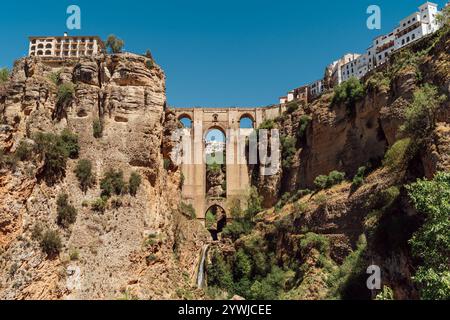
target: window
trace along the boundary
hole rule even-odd
[[[412,40],[416,39],[415,38],[415,34],[412,34]]]
[[[409,42],[410,41],[410,37],[408,36],[406,40],[406,42]]]
[[[385,54],[385,57],[389,56],[388,55],[387,51]]]
[[[405,43],[405,39],[402,40],[402,45],[406,44]]]

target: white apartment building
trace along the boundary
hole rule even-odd
[[[377,36],[373,41],[371,53],[370,57],[372,62],[372,68],[376,67],[376,66],[384,64],[388,59],[390,55],[395,49],[395,30],[387,35]]]
[[[66,32],[63,36],[29,37],[29,56],[51,57],[56,58],[69,58],[85,56],[92,56],[105,51],[105,46],[102,40],[97,36],[68,36]]]
[[[309,85],[309,91],[311,98],[314,98],[320,96],[324,91],[325,90],[324,86],[324,82],[322,79],[314,82]]]
[[[353,53],[346,54],[340,59],[332,63],[332,81],[333,87],[338,85],[347,80],[353,75],[350,74],[356,73],[357,67],[356,60],[362,55]]]
[[[395,31],[395,51],[407,45],[412,42],[417,40],[429,34],[433,33],[439,29],[439,25],[436,20],[436,17],[438,13],[437,4],[429,2],[427,2],[419,7],[419,12],[416,12],[400,21],[399,27]]]

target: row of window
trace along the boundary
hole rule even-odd
[[[59,45],[61,43],[78,42],[82,42],[84,43],[93,42],[96,40],[93,38],[86,39],[84,38],[79,39],[75,38],[72,38],[70,39],[65,40],[61,39],[56,39],[56,41]],[[30,41],[32,42],[30,43],[35,44],[38,42],[36,41],[50,43],[54,41],[54,39],[40,39],[38,40],[34,39]]]

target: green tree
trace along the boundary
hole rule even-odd
[[[8,81],[10,76],[10,73],[8,69],[6,68],[0,68],[0,84],[1,84]]]
[[[78,154],[79,149],[77,136],[67,131],[66,131],[61,135],[57,135],[50,133],[44,133],[40,132],[35,135],[34,139],[36,143],[36,152],[40,155],[44,162],[43,171],[44,176],[50,181],[54,181],[63,175],[65,171],[67,160],[69,156],[74,157]]]
[[[446,300],[450,299],[450,207],[450,173],[439,172],[432,181],[424,180],[420,180],[406,187],[409,196],[418,213],[425,217],[425,221],[421,228],[415,233],[410,241],[412,249],[414,255],[422,260],[422,265],[420,266],[413,279],[419,286],[422,298],[432,300],[439,299]]]
[[[233,270],[234,271],[234,275],[236,279],[248,278],[251,276],[252,268],[252,264],[251,260],[248,256],[243,249],[239,249],[235,256],[235,262]]]
[[[59,225],[65,228],[67,228],[76,221],[77,212],[75,208],[69,203],[69,197],[68,195],[64,193],[59,195],[57,201],[57,221]]]
[[[364,87],[360,81],[360,80],[352,76],[350,79],[342,83],[338,86],[335,89],[333,100],[335,104],[341,103],[345,104],[346,107],[349,114],[355,114],[356,103],[364,97],[365,91]]]
[[[436,111],[440,104],[445,101],[446,97],[438,95],[437,88],[429,84],[426,84],[414,92],[414,98],[412,104],[409,105],[405,112],[405,122],[401,128],[405,133],[419,141],[424,138],[430,136],[430,133],[435,129],[436,123]]]
[[[114,54],[119,53],[121,53],[124,45],[124,41],[116,37],[116,36],[112,34],[110,35],[109,35],[105,44],[108,49],[109,47],[109,51]]]
[[[100,187],[102,191],[102,196],[108,198],[114,194],[121,195],[126,192],[127,188],[126,184],[123,178],[123,171],[119,170],[109,169],[104,175],[100,183]]]
[[[141,176],[136,172],[132,172],[129,179],[129,191],[130,195],[135,196],[137,196],[136,195],[141,183]]]
[[[92,186],[94,182],[93,174],[92,169],[92,162],[86,159],[81,159],[78,163],[75,169],[75,174],[79,181],[82,192],[86,192],[88,188]]]
[[[58,86],[57,99],[58,103],[62,104],[70,102],[73,98],[75,94],[75,88],[73,83],[69,82],[62,84]]]

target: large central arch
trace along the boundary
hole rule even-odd
[[[228,141],[228,134],[229,130],[237,132],[240,130],[253,130],[248,128],[244,129],[240,129],[240,124],[242,119],[247,118],[251,120],[253,124],[253,128],[258,128],[263,121],[276,118],[284,112],[285,106],[277,105],[264,108],[180,108],[173,109],[179,120],[184,119],[188,119],[192,122],[191,135],[191,148],[197,152],[205,153],[204,138],[208,131],[215,128],[224,132]],[[196,163],[193,152],[192,151],[190,164],[182,164],[182,172],[184,176],[184,183],[182,192],[182,196],[184,201],[193,205],[198,219],[204,221],[207,212],[217,199],[209,199],[206,192],[206,167],[204,163]],[[250,180],[248,168],[246,164],[239,164],[235,156],[234,162],[226,161],[226,197],[216,204],[223,208],[227,215],[228,221],[231,217],[227,214],[231,205],[238,202],[245,210],[246,200],[250,186]],[[226,154],[238,154],[238,150],[237,140],[233,138],[234,142],[226,144]],[[193,138],[197,136],[202,138],[200,142],[195,142]]]

